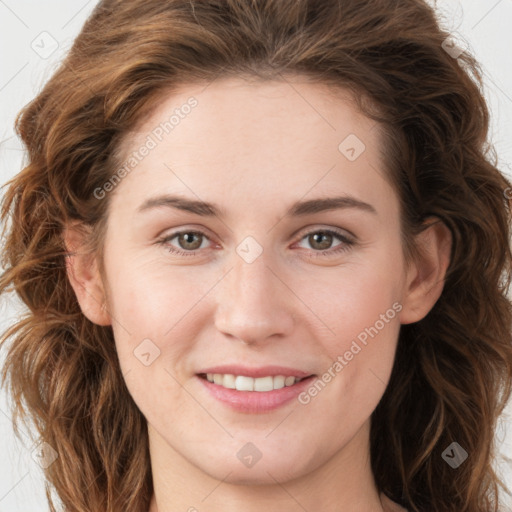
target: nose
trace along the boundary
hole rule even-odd
[[[215,318],[216,328],[225,335],[251,346],[264,344],[268,341],[288,336],[292,333],[294,326],[293,308],[297,306],[293,300],[293,294],[286,284],[286,277],[267,265],[265,252],[251,263],[247,263],[237,256],[233,267],[219,285],[218,294],[218,302]]]

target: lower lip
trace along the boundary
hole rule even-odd
[[[315,376],[308,377],[291,386],[286,386],[280,389],[264,392],[240,391],[226,388],[222,386],[212,383],[205,379],[198,376],[197,377],[213,397],[219,401],[240,412],[251,413],[263,413],[271,411],[283,406],[298,396],[304,389],[308,387]]]

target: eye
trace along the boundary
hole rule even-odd
[[[207,239],[206,235],[202,232],[189,230],[190,231],[183,231],[172,234],[162,239],[158,242],[167,247],[171,253],[186,256],[191,256],[195,255],[195,251],[199,250],[201,247],[203,239]],[[179,245],[178,249],[170,243],[176,238]],[[180,247],[186,250],[180,250]]]
[[[320,229],[322,230],[311,231],[301,238],[301,242],[305,240],[314,249],[313,254],[316,256],[325,256],[327,257],[341,253],[339,252],[348,251],[356,242],[343,233],[332,229]],[[340,242],[332,248],[332,246],[334,239],[340,240]]]

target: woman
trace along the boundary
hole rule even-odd
[[[21,417],[33,417],[52,459],[45,464],[50,508],[56,510],[50,493],[53,486],[65,511],[281,510],[426,511],[480,512],[498,510],[499,479],[492,469],[494,425],[510,394],[512,379],[511,307],[507,295],[510,279],[510,184],[497,169],[487,145],[488,111],[480,90],[478,65],[469,54],[457,52],[436,21],[434,11],[421,0],[376,1],[218,0],[201,1],[105,0],[98,4],[59,70],[18,117],[17,128],[28,149],[29,164],[8,184],[2,212],[6,235],[0,291],[13,287],[30,309],[3,337],[11,341],[4,370]]]

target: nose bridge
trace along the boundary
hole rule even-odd
[[[262,342],[272,336],[289,334],[293,328],[292,302],[286,287],[271,269],[271,265],[266,254],[262,253],[252,261],[245,259],[241,256],[235,255],[233,266],[231,270],[220,285],[216,316],[216,326],[219,331],[250,344]]]

